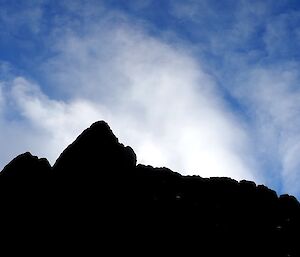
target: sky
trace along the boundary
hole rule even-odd
[[[64,148],[68,145],[86,128],[99,119],[107,121],[121,143],[132,146],[137,155],[138,162],[160,167],[165,166],[184,175],[199,175],[203,177],[225,176],[240,180],[244,179],[268,186],[279,194],[293,194],[300,200],[300,50],[300,2],[296,0],[235,1],[227,0],[88,0],[0,0],[0,170],[18,154],[28,151],[40,157],[46,157],[52,165]]]

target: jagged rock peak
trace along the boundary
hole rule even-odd
[[[121,145],[105,121],[100,121],[93,124],[80,135],[60,156],[52,169],[47,161],[25,153],[17,157],[4,168],[0,181],[1,234],[6,235],[12,230],[14,237],[24,231],[30,242],[37,242],[28,235],[27,231],[32,231],[36,238],[51,242],[52,248],[54,237],[65,244],[67,238],[75,249],[77,245],[84,245],[83,249],[101,250],[106,246],[116,245],[137,247],[145,244],[144,249],[152,249],[156,252],[161,251],[161,246],[165,246],[167,253],[178,252],[177,245],[181,246],[186,256],[189,248],[193,252],[205,253],[206,247],[210,256],[300,256],[299,240],[297,236],[300,232],[300,207],[295,197],[283,195],[278,198],[274,191],[250,181],[237,181],[230,178],[203,178],[196,176],[184,176],[165,168],[155,168],[143,165],[136,165],[136,158],[132,148]],[[41,173],[50,175],[41,178]],[[215,247],[209,246],[212,241]]]
[[[21,154],[16,157],[9,163],[8,163],[0,173],[1,178],[2,177],[16,177],[20,178],[29,179],[33,177],[37,178],[43,176],[48,175],[48,171],[49,173],[51,169],[51,167],[47,159],[43,158],[38,158],[37,156],[33,156],[30,152],[26,152],[22,154]]]
[[[92,124],[90,127],[83,131],[83,133],[77,138],[79,139],[83,137],[87,138],[88,137],[96,137],[93,139],[100,138],[105,139],[111,143],[118,143],[118,139],[114,134],[112,130],[111,130],[109,126],[106,122],[102,120],[103,121],[98,121]]]
[[[88,172],[98,172],[101,170],[126,170],[134,168],[136,165],[136,156],[132,148],[128,146],[126,147],[117,140],[119,139],[115,136],[107,123],[103,121],[97,121],[91,125],[88,129],[84,130],[71,145],[68,146],[59,157],[53,167],[55,171],[65,172],[66,171],[74,173],[78,172],[82,173],[83,171]]]

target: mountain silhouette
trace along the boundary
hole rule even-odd
[[[28,153],[21,154],[6,165],[0,174],[1,234],[6,240],[18,245],[24,244],[28,247],[34,242],[34,249],[42,248],[43,253],[87,254],[90,252],[103,254],[107,253],[138,254],[142,256],[149,254],[175,254],[211,256],[300,256],[300,246],[298,236],[300,232],[300,206],[295,197],[288,195],[279,196],[272,190],[262,185],[257,185],[253,182],[244,180],[239,182],[230,178],[221,177],[205,178],[197,176],[184,176],[167,168],[157,168],[138,164],[133,149],[120,143],[104,120],[93,124],[87,129],[70,145],[65,149],[52,167],[46,159],[41,159]]]

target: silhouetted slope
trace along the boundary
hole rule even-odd
[[[50,171],[51,171],[51,167],[47,159],[43,158],[39,159],[38,157],[30,155],[32,154],[28,152],[25,153],[18,156],[14,159],[7,165],[3,169],[0,174],[1,177],[10,177],[14,179],[19,179],[26,180],[35,179],[49,175]]]
[[[136,162],[136,155],[130,147],[124,147],[113,134],[108,125],[103,120],[95,123],[89,128],[84,131],[76,140],[76,141],[64,150],[54,165],[54,172],[59,173],[59,176],[66,175],[79,176],[96,176],[111,175],[107,171],[114,171],[114,176],[117,176],[116,172],[118,172],[122,175],[127,173],[126,171],[134,169]],[[105,171],[107,172],[98,172],[100,171]]]
[[[17,231],[14,235],[28,231],[35,232],[33,238],[24,235],[25,240],[36,240],[51,249],[59,247],[58,242],[63,242],[63,247],[74,253],[81,249],[97,251],[107,249],[112,253],[119,250],[123,254],[137,252],[142,248],[139,255],[164,253],[168,255],[181,252],[185,255],[195,252],[202,256],[300,256],[300,246],[298,242],[298,235],[300,231],[300,207],[298,202],[293,196],[283,195],[278,198],[275,192],[262,185],[256,186],[254,182],[246,181],[238,182],[229,178],[202,178],[198,176],[183,176],[166,168],[154,168],[150,166],[136,165],[136,155],[130,147],[124,147],[113,134],[106,122],[101,121],[95,123],[81,134],[60,156],[52,168],[46,159],[39,159],[28,153],[20,155],[7,165],[0,174],[0,200],[1,208],[0,217],[3,222],[2,233]],[[52,242],[54,237],[56,242]]]

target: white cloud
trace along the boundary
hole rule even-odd
[[[53,163],[66,146],[72,142],[83,130],[96,120],[102,119],[101,113],[100,109],[95,106],[90,102],[83,100],[73,100],[70,102],[65,102],[53,100],[50,99],[40,91],[39,87],[23,78],[19,77],[12,82],[10,95],[14,104],[24,119],[29,123],[33,130],[37,131],[41,138],[35,139],[33,138],[35,144],[38,144],[31,150],[41,156],[45,156]],[[37,141],[41,139],[41,143]],[[31,144],[26,147],[31,147]],[[28,132],[22,131],[26,134]]]
[[[299,195],[300,191],[298,186],[300,181],[300,175],[299,171],[300,167],[299,157],[300,153],[300,136],[299,132],[300,122],[300,92],[298,88],[299,75],[296,64],[285,64],[281,66],[265,68],[259,68],[252,70],[245,75],[240,80],[244,81],[243,86],[238,89],[238,94],[248,106],[255,118],[254,126],[255,126],[256,141],[258,152],[262,158],[268,158],[269,155],[274,163],[278,163],[273,170],[265,170],[265,176],[272,180],[272,176],[279,176],[282,184],[281,191]]]
[[[243,127],[230,113],[218,94],[213,79],[205,73],[199,64],[181,48],[169,45],[144,33],[141,29],[133,29],[121,24],[104,28],[98,25],[90,28],[88,32],[80,36],[73,32],[65,34],[55,46],[57,54],[42,67],[44,74],[52,84],[56,91],[65,94],[63,100],[50,99],[41,91],[40,87],[23,78],[16,78],[11,84],[10,96],[20,114],[29,130],[22,130],[22,133],[28,134],[29,142],[19,142],[40,155],[48,157],[53,162],[58,153],[78,135],[80,131],[95,121],[101,119],[108,121],[120,141],[133,147],[140,162],[157,166],[167,166],[178,172],[208,176],[228,176],[238,179],[261,179],[251,172],[255,166],[248,154],[248,139]],[[10,137],[2,139],[8,142]]]
[[[276,188],[279,193],[290,193],[300,197],[299,185],[300,179],[299,145],[300,135],[299,131],[300,123],[300,97],[299,84],[300,80],[299,65],[299,23],[300,14],[298,8],[291,8],[286,2],[262,1],[225,1],[221,3],[189,0],[182,3],[174,3],[173,15],[185,22],[189,22],[186,28],[196,42],[198,50],[204,57],[206,52],[209,57],[205,61],[212,64],[209,68],[219,79],[220,84],[237,104],[235,108],[243,114],[248,125],[247,132],[250,136],[252,142],[255,147],[251,153],[260,165],[259,171],[265,182],[269,187]],[[222,5],[222,10],[218,8]]]
[[[78,101],[74,100],[69,103],[61,102],[50,99],[40,91],[39,86],[19,76],[12,81],[6,83],[5,87],[6,91],[6,101],[2,104],[2,108],[0,114],[0,140],[2,146],[0,152],[0,166],[2,167],[18,154],[27,151],[31,151],[32,153],[41,157],[47,157],[52,164],[63,150],[69,144],[87,127],[96,120],[102,119],[100,111],[89,102],[82,100]],[[14,110],[17,114],[13,114],[9,106],[14,106]]]
[[[7,62],[0,62],[0,169],[18,154],[28,150],[41,157],[45,156],[53,163],[60,153],[79,133],[93,122],[102,119],[108,121],[120,141],[133,147],[137,154],[139,162],[159,166],[167,166],[179,172],[204,176],[230,176],[237,179],[248,179],[265,184],[281,193],[291,193],[299,196],[300,163],[297,157],[300,153],[300,138],[298,130],[300,126],[299,106],[300,94],[297,89],[299,78],[298,63],[284,62],[277,66],[269,64],[278,57],[295,59],[300,29],[292,25],[297,23],[300,14],[291,10],[277,15],[273,1],[242,1],[223,5],[225,9],[220,10],[210,1],[198,1],[172,2],[170,11],[177,20],[179,30],[172,30],[172,26],[167,26],[169,34],[158,31],[162,37],[168,38],[168,43],[149,34],[155,29],[144,20],[132,19],[120,11],[109,9],[105,1],[63,0],[55,6],[59,12],[51,18],[43,16],[48,0],[24,2],[19,10],[0,8],[0,35],[3,42],[13,37],[17,44],[25,49],[32,38],[23,35],[33,35],[39,46],[45,46],[43,53],[31,62],[39,62],[45,53],[49,53],[53,57],[42,61],[25,73],[18,70],[22,65],[13,66]],[[223,101],[219,91],[222,86],[244,108],[241,113],[248,116],[242,122]],[[136,13],[151,5],[151,0],[129,2],[127,8]],[[181,28],[195,41],[195,45],[185,45],[175,35],[181,36]],[[23,75],[28,74],[39,76],[36,83]],[[215,78],[208,75],[207,70],[218,78],[218,87],[215,82]],[[13,74],[23,74],[20,78]],[[151,32],[147,33],[147,26]]]

